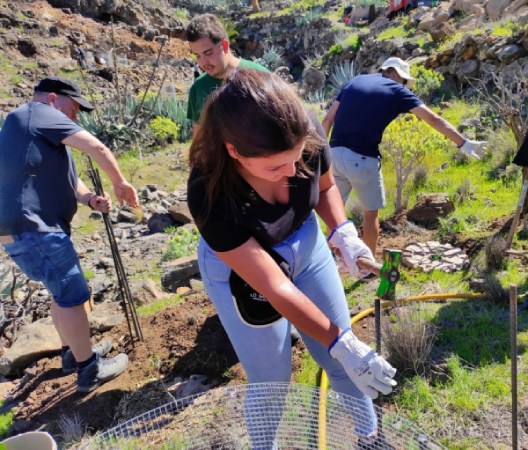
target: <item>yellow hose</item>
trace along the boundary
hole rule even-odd
[[[421,301],[461,298],[472,299],[485,298],[484,294],[447,293],[449,294],[428,294],[416,296],[410,296],[404,299],[393,301],[386,301],[381,304],[382,309],[386,309],[392,306],[398,306],[403,304]],[[318,418],[319,431],[318,438],[319,446],[319,450],[326,450],[326,401],[328,382],[328,378],[323,369],[322,371],[320,381],[319,420]],[[374,313],[374,307],[370,307],[360,312],[351,318],[351,326],[368,316]]]

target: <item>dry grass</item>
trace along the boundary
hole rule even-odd
[[[382,325],[383,347],[387,352],[389,361],[400,373],[409,372],[422,375],[426,372],[430,364],[430,357],[434,342],[437,335],[437,330],[419,310],[416,306],[411,305],[403,308],[396,308],[391,312],[390,321],[384,321]]]
[[[484,249],[485,260],[486,266],[486,271],[490,273],[504,268],[505,262],[506,262],[505,255],[506,241],[500,236],[496,235],[489,238],[486,242]]]
[[[72,416],[60,415],[59,426],[60,430],[61,429],[63,441],[66,443],[73,443],[81,441],[86,432],[86,427],[83,421],[78,414],[74,413]]]

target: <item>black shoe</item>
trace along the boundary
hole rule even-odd
[[[395,450],[395,447],[389,443],[388,443],[383,434],[382,434],[372,439],[358,439],[358,443],[357,448],[361,450]]]
[[[63,374],[69,374],[75,372],[77,369],[77,364],[74,356],[70,348],[62,356],[62,370]],[[112,340],[104,340],[93,345],[92,348],[93,353],[97,353],[101,356],[105,356],[111,349],[112,351],[113,344]]]
[[[85,393],[90,392],[102,384],[118,376],[124,372],[128,365],[128,358],[126,354],[121,353],[112,358],[105,358],[101,357],[96,353],[96,359],[86,367],[77,371],[78,375],[77,384],[77,391]]]

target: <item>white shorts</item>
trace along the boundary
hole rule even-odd
[[[372,211],[382,209],[386,203],[382,172],[381,171],[381,161],[377,158],[364,156],[345,147],[335,147],[331,149],[332,151],[332,164],[335,180],[344,204],[345,204],[353,188],[356,193],[361,206],[364,211]]]

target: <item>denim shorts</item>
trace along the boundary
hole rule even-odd
[[[83,274],[77,254],[69,237],[64,233],[27,232],[12,236],[14,242],[3,245],[10,257],[26,275],[30,279],[42,282],[54,297],[56,303],[61,307],[72,307],[85,303],[90,297],[91,293]]]

